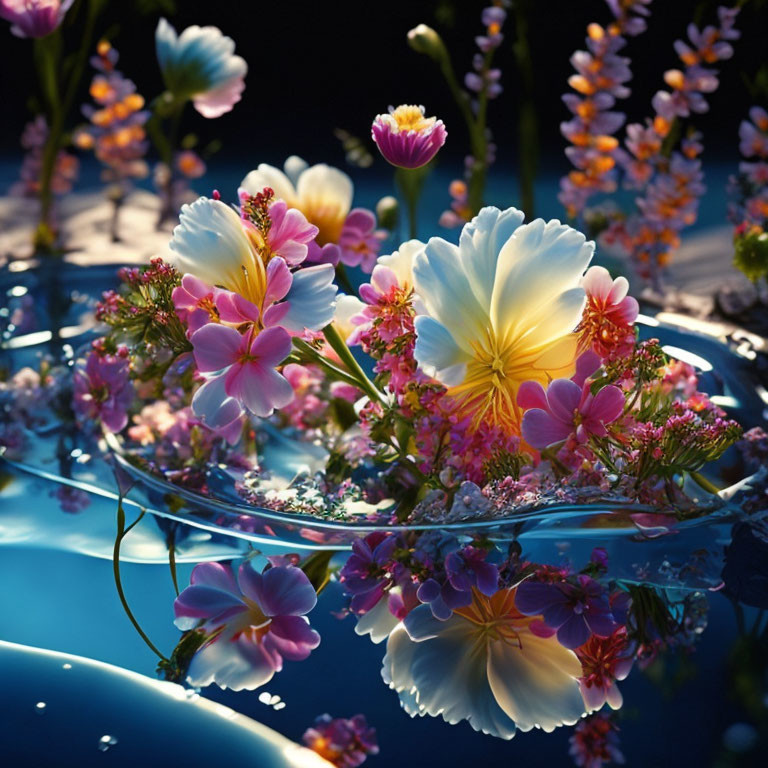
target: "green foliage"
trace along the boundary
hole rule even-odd
[[[756,282],[763,278],[768,278],[768,234],[760,228],[756,227],[735,239],[734,264],[749,280]]]

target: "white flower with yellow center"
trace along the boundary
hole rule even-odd
[[[291,156],[286,160],[283,171],[264,163],[246,175],[240,186],[253,196],[267,187],[273,188],[276,198],[284,200],[290,207],[299,209],[310,223],[318,227],[317,243],[321,246],[331,243],[338,243],[345,220],[350,211],[353,197],[353,185],[349,176],[340,170],[325,164],[310,166],[298,156]]]
[[[514,606],[515,589],[502,589],[489,599],[475,590],[473,602],[469,606],[456,610],[447,621],[435,619],[428,605],[417,606],[389,635],[382,673],[384,680],[398,692],[408,714],[439,716],[452,725],[464,719],[476,730],[506,739],[512,738],[517,730],[528,731],[537,727],[549,732],[560,726],[577,722],[586,712],[578,681],[582,673],[581,664],[574,652],[561,646],[555,637],[540,637],[529,630],[534,617],[523,616]]]
[[[420,366],[447,386],[462,415],[471,416],[476,426],[482,423],[500,427],[509,434],[519,434],[522,413],[516,402],[518,387],[525,381],[547,382],[556,378],[569,378],[574,371],[579,337],[574,332],[580,320],[586,299],[580,280],[594,253],[594,242],[587,242],[583,234],[555,220],[544,222],[541,218],[523,225],[524,215],[513,207],[504,211],[488,206],[463,228],[458,247],[440,238],[431,238],[423,252],[416,255],[414,265],[415,288],[427,311],[416,319],[415,357]]]
[[[262,317],[274,298],[271,283],[272,254],[259,251],[258,244],[254,238],[249,236],[236,212],[221,201],[201,197],[192,204],[182,206],[179,224],[174,230],[170,246],[172,253],[170,260],[182,273],[194,275],[209,285],[221,287],[234,292],[251,302],[260,310]],[[290,288],[284,300],[290,305],[278,324],[290,331],[302,331],[305,327],[315,330],[322,328],[333,319],[336,291],[333,267],[328,263],[300,269],[290,275]]]

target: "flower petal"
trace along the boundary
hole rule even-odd
[[[193,345],[194,356],[198,369],[202,372],[212,372],[219,371],[235,363],[244,347],[244,339],[236,329],[216,323],[208,323],[194,333],[191,340]]]
[[[516,724],[520,730],[527,731],[538,726],[548,733],[563,724],[573,725],[586,712],[577,679],[581,674],[581,665],[574,653],[564,648],[553,638],[542,638],[527,632],[521,647],[501,641],[491,642],[489,650],[487,672],[490,686],[500,707]]]
[[[290,303],[290,309],[280,321],[281,326],[290,331],[301,332],[306,328],[317,331],[333,321],[337,288],[334,283],[335,271],[331,264],[321,264],[304,268],[294,273],[291,288],[286,297],[286,301]]]
[[[279,566],[270,568],[260,575],[248,563],[241,565],[238,574],[238,580],[243,593],[258,604],[263,612],[270,617],[291,615],[300,617],[313,609],[317,601],[317,596],[308,578],[301,569],[293,566]]]
[[[420,367],[429,373],[433,372],[438,379],[447,385],[460,383],[464,377],[464,366],[471,358],[459,347],[447,328],[438,321],[429,316],[416,316],[414,323],[417,337],[414,352],[414,356]]]

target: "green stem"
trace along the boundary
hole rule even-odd
[[[60,66],[62,41],[60,28],[44,38],[36,40],[39,71],[47,105],[49,131],[43,153],[40,184],[40,199],[41,205],[40,218],[35,238],[35,248],[44,251],[51,251],[57,236],[50,223],[53,202],[52,182],[58,155],[62,145],[65,120],[72,108],[92,44],[96,22],[103,0],[88,0],[86,18],[73,68],[67,75],[67,86],[62,100],[60,93]]]
[[[720,490],[716,485],[709,480],[698,471],[693,471],[689,473],[691,478],[700,486],[707,491],[715,495],[719,494]]]
[[[371,400],[379,403],[385,405],[386,401],[384,396],[369,379],[334,326],[330,324],[323,328],[323,333],[330,346],[332,347],[355,380],[357,385],[368,395]]]
[[[168,536],[167,543],[169,558],[169,567],[174,588],[177,597],[179,596],[180,592],[178,583],[176,561],[176,549],[175,545],[176,531],[175,526]]]
[[[312,362],[319,365],[335,380],[341,381],[355,387],[359,387],[359,382],[353,376],[339,368],[326,358],[316,349],[311,346],[301,339],[294,337],[293,343],[296,348],[310,358]],[[302,363],[301,359],[292,360],[290,355],[283,363],[294,362]]]
[[[355,295],[356,291],[346,271],[344,264],[340,263],[335,267],[335,274],[336,280],[340,287],[346,291],[348,295]]]
[[[488,97],[487,83],[486,76],[491,64],[493,51],[489,51],[485,56],[482,69],[480,75],[486,84],[479,94],[477,112],[470,134],[473,158],[473,163],[468,186],[468,204],[474,215],[478,213],[483,203],[487,174],[487,165],[488,141],[486,133]]]
[[[52,181],[60,145],[63,125],[63,112],[58,87],[58,72],[61,44],[61,32],[59,28],[53,33],[35,41],[35,56],[46,106],[46,119],[48,131],[42,155],[40,183],[40,217],[34,240],[36,250],[50,253],[57,237],[51,223],[51,212],[53,204]]]
[[[118,595],[124,610],[129,619],[140,636],[146,644],[162,661],[169,662],[167,658],[158,650],[145,633],[136,619],[128,604],[122,585],[120,570],[120,550],[122,541],[125,537],[144,517],[146,510],[142,509],[136,520],[129,526],[125,527],[125,514],[122,502],[122,494],[118,497],[117,520],[117,534],[113,550],[113,572]]]
[[[477,116],[473,113],[470,95],[461,87],[457,78],[447,49],[441,45],[440,50],[434,55],[443,76],[462,115],[468,131],[474,164],[469,178],[468,203],[474,214],[482,207],[487,167],[487,138],[485,134],[487,103],[487,92],[485,88],[480,95]],[[482,76],[486,73],[491,64],[492,52],[488,52],[484,60]]]
[[[418,204],[422,185],[411,175],[418,172],[411,169],[398,168],[395,173],[395,178],[397,186],[404,201],[408,217],[409,233],[409,239],[416,239],[418,236]]]
[[[146,125],[147,131],[163,163],[167,169],[167,177],[162,194],[161,207],[156,227],[160,229],[165,222],[174,219],[177,213],[175,202],[173,198],[174,166],[174,158],[178,143],[181,119],[188,99],[177,99],[170,92],[165,92],[152,101],[151,107],[151,115]],[[167,135],[163,130],[162,122],[164,119],[169,121]]]
[[[518,124],[519,135],[518,150],[520,173],[520,196],[522,209],[530,219],[534,218],[535,197],[534,190],[534,183],[537,172],[539,151],[538,122],[534,100],[535,84],[533,60],[528,40],[529,36],[527,13],[527,0],[516,0],[513,4],[517,37],[513,49],[522,85]]]

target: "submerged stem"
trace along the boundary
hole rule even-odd
[[[176,550],[175,546],[176,530],[175,528],[169,533],[167,542],[169,558],[169,567],[176,596],[178,597],[180,593],[178,582],[176,562]]]
[[[691,478],[700,486],[705,490],[714,495],[718,495],[720,493],[720,489],[698,471],[693,471],[689,473]]]
[[[123,497],[121,493],[118,498],[117,519],[117,533],[113,550],[113,572],[118,595],[125,613],[144,642],[162,661],[170,661],[161,653],[144,632],[134,615],[129,606],[123,589],[120,571],[120,549],[122,541],[129,532],[139,523],[146,513],[146,509],[142,509],[136,520],[126,528],[125,523],[125,513],[122,502]]]

